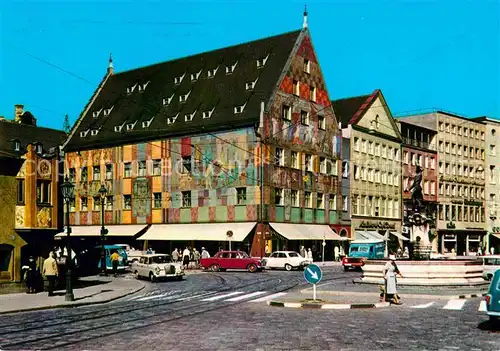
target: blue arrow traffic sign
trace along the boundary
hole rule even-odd
[[[322,272],[319,266],[318,266],[314,264],[310,264],[305,268],[304,273],[304,277],[307,282],[311,284],[316,284],[321,281],[322,277]]]

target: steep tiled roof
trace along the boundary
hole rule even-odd
[[[25,152],[28,144],[41,143],[43,150],[45,153],[49,152],[50,148],[57,147],[63,143],[66,138],[66,135],[63,131],[26,124],[21,124],[14,121],[6,120],[0,120],[0,152],[5,155],[19,155]],[[14,141],[20,141],[20,152],[15,152],[14,147]],[[29,114],[29,112],[25,112],[25,114]]]
[[[365,95],[361,96],[340,99],[332,101],[332,105],[336,116],[338,120],[342,122],[342,128],[346,128],[349,124],[354,115],[359,111],[361,107],[371,95]]]
[[[153,140],[159,138],[205,132],[212,132],[223,129],[255,125],[259,122],[260,104],[262,100],[267,102],[277,85],[280,76],[296,43],[301,31],[295,31],[280,35],[200,54],[123,72],[110,76],[87,113],[81,117],[80,123],[65,148],[67,151],[101,147],[126,143]],[[235,113],[235,107],[244,106],[242,113]],[[247,89],[247,83],[255,82],[254,89]],[[265,64],[259,68],[257,64],[257,60],[264,60]],[[228,75],[226,67],[233,67],[234,71]],[[217,68],[215,75],[209,77],[209,72]],[[116,131],[119,126],[123,126],[121,131]],[[186,101],[179,100],[186,95]]]

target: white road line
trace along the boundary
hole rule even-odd
[[[434,303],[435,302],[430,302],[426,304],[417,305],[415,306],[411,306],[412,308],[416,308],[420,309],[427,308],[433,305]]]
[[[481,301],[479,306],[478,311],[483,312],[487,311],[486,310],[486,301]]]
[[[141,295],[133,297],[127,300],[130,301],[135,300],[141,298],[145,296],[147,294],[141,294]]]
[[[153,299],[158,299],[166,296],[170,294],[169,293],[165,293],[163,294],[150,296],[139,299],[136,300],[139,301],[145,301]]]
[[[264,302],[272,299],[275,298],[286,295],[287,293],[280,292],[282,293],[277,293],[270,295],[265,296],[254,300],[248,301],[251,302]]]
[[[266,293],[266,291],[258,291],[252,293],[225,300],[226,301],[234,302],[239,301],[250,298],[252,297],[261,295]]]
[[[214,301],[228,297],[237,295],[242,294],[245,292],[234,292],[230,293],[221,295],[217,295],[213,297],[201,300],[204,301]]]
[[[447,304],[443,307],[443,309],[452,310],[461,310],[463,307],[466,301],[465,299],[451,299],[453,300],[449,300]]]

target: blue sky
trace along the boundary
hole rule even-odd
[[[116,72],[298,29],[302,24],[303,1],[144,1],[24,1],[4,0],[0,6],[0,83],[0,115],[13,118],[14,104],[21,103],[34,114],[40,125],[62,129],[64,115],[68,113],[73,124],[106,71],[108,55],[112,51]],[[500,118],[500,1],[328,1],[307,1],[309,13],[309,26],[330,95],[334,99],[369,93],[381,87],[393,114],[406,114],[424,109],[439,108],[473,117],[483,115]]]

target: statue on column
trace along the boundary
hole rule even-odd
[[[414,178],[413,182],[409,190],[410,192],[411,190],[411,196],[413,207],[413,212],[416,213],[420,213],[422,209],[423,196],[422,189],[422,169],[421,167],[417,165],[416,170],[416,174]]]

